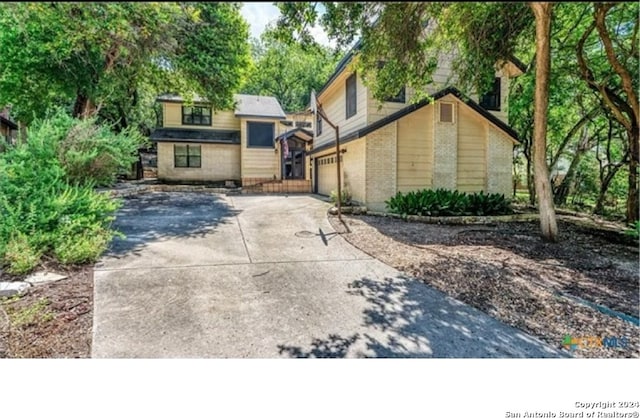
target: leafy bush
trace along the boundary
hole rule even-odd
[[[477,215],[481,216],[506,214],[511,213],[510,202],[501,194],[486,194],[482,192],[471,194],[454,190],[439,189],[435,190],[424,189],[420,191],[410,191],[405,194],[399,192],[385,202],[390,212],[400,214],[404,216],[410,215],[431,216],[446,216]]]
[[[30,271],[37,266],[41,257],[41,253],[35,249],[32,244],[24,234],[19,232],[10,238],[6,246],[5,255],[5,260],[9,266],[7,271],[12,274],[22,274]]]
[[[346,206],[351,205],[352,201],[352,196],[348,189],[341,189],[342,199],[340,200],[341,206]],[[332,190],[330,194],[330,200],[333,204],[337,204],[338,198],[338,194],[336,190]]]
[[[126,171],[131,168],[131,164],[137,160],[136,152],[143,143],[143,138],[138,132],[128,129],[118,134],[114,134],[108,126],[96,125],[93,120],[83,120],[71,127],[58,147],[58,157],[70,181],[81,183],[93,181],[97,185],[108,185],[115,182],[117,174],[121,171]]]
[[[640,238],[640,221],[636,221],[630,228],[625,231],[625,234],[637,240]]]
[[[106,141],[109,135],[105,128],[90,128],[91,121],[78,121],[61,112],[47,119],[35,122],[30,129],[28,139],[25,143],[9,148],[6,153],[0,154],[0,263],[8,266],[7,271],[14,273],[25,273],[34,268],[43,254],[51,254],[63,263],[81,263],[95,260],[106,247],[116,233],[110,227],[120,203],[94,190],[96,183],[112,179],[118,169],[118,164],[98,164],[109,152],[95,154],[93,150],[82,148],[87,144],[95,141]],[[67,158],[61,156],[63,149],[75,156]],[[79,168],[81,160],[87,164],[84,171]],[[98,140],[91,139],[92,132],[99,136]],[[129,141],[137,141],[135,134]],[[110,134],[114,139],[120,135]]]

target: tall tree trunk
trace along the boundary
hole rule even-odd
[[[532,164],[533,162],[532,157],[528,157],[526,167],[527,165],[527,186],[529,194],[529,202],[531,206],[535,206],[536,202],[536,193],[534,176],[532,170],[533,169]]]
[[[535,185],[540,218],[541,234],[544,240],[556,242],[558,238],[558,231],[546,156],[547,117],[549,96],[550,60],[550,32],[552,13],[552,3],[544,2],[533,2],[529,4],[535,16],[536,28],[536,74],[534,104],[533,150]]]
[[[529,196],[529,204],[534,207],[536,203],[536,198],[533,170],[532,144],[532,139],[523,139],[523,144],[524,146],[523,151],[526,161],[526,183]]]
[[[610,2],[608,3],[594,3],[594,14],[595,26],[605,51],[608,61],[615,72],[620,78],[623,90],[627,96],[627,100],[622,100],[614,95],[608,93],[606,89],[602,89],[604,100],[611,110],[615,118],[626,128],[630,142],[629,147],[629,170],[627,204],[627,220],[630,224],[639,220],[639,210],[638,171],[640,146],[639,141],[639,133],[640,105],[631,73],[620,60],[619,56],[621,52],[627,52],[620,48],[616,49],[608,28],[606,20],[607,14],[613,7],[620,7],[617,3]],[[634,38],[637,32],[639,23],[636,19],[634,23]],[[637,54],[634,43],[630,54]],[[633,38],[632,42],[638,42]]]
[[[611,182],[619,170],[622,164],[616,164],[608,171],[606,175],[602,177],[601,182],[599,194],[596,203],[594,210],[594,214],[603,215],[604,213],[604,204],[606,197],[607,192]]]
[[[639,210],[638,171],[639,165],[640,143],[638,128],[636,125],[632,131],[628,133],[630,138],[629,157],[628,192],[627,197],[627,209],[626,218],[629,223],[633,223],[639,220]]]

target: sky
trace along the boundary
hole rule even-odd
[[[278,8],[271,3],[244,2],[241,9],[241,13],[250,25],[250,36],[258,39],[269,23],[275,24],[280,13]],[[317,26],[310,30],[316,41],[322,45],[331,46],[331,47],[335,46],[335,42],[329,40],[323,29]]]

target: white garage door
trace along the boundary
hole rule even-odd
[[[318,170],[318,193],[324,195],[329,196],[332,190],[337,190],[337,182],[336,165],[335,156],[328,156],[326,157],[322,157],[316,160],[316,166]]]

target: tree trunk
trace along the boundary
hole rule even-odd
[[[538,205],[540,218],[541,234],[544,240],[556,242],[558,238],[558,231],[548,168],[546,160],[546,143],[549,94],[550,62],[550,31],[552,11],[552,3],[544,2],[531,2],[530,6],[535,16],[536,26],[536,74],[534,104],[533,157],[536,194],[538,198]]]
[[[73,111],[73,116],[77,118],[87,118],[93,116],[96,112],[96,108],[88,96],[78,91],[76,98]]]
[[[584,127],[582,136],[575,151],[574,155],[566,174],[564,178],[556,191],[554,198],[555,205],[565,205],[567,198],[570,193],[572,188],[575,183],[575,176],[578,165],[584,156],[591,147],[592,143],[591,139],[588,135],[588,131]]]
[[[638,221],[639,217],[638,173],[639,153],[640,146],[638,128],[640,116],[640,105],[636,91],[633,85],[633,75],[623,64],[627,54],[622,54],[622,62],[620,58],[620,52],[627,52],[621,47],[616,48],[609,32],[606,20],[607,14],[613,7],[620,7],[617,3],[611,2],[607,3],[595,3],[594,19],[596,28],[605,51],[608,61],[615,72],[621,79],[622,89],[627,95],[626,101],[609,94],[602,95],[616,119],[626,128],[630,142],[629,147],[629,170],[627,204],[627,222],[632,223]],[[638,21],[636,21],[633,28],[634,34],[637,33]],[[629,55],[638,54],[634,45]],[[602,89],[603,93],[607,93],[606,89]]]
[[[598,197],[594,210],[594,214],[603,215],[604,213],[604,202],[606,198],[606,194],[611,182],[615,176],[621,166],[622,165],[615,165],[604,177],[602,180]]]
[[[575,155],[568,169],[566,174],[561,183],[556,191],[554,198],[555,205],[564,205],[571,190],[573,186],[577,167],[582,158],[585,153],[584,151],[578,150]]]
[[[535,182],[534,177],[532,171],[532,162],[533,162],[530,156],[527,160],[527,186],[529,194],[529,201],[530,205],[535,206],[536,202],[536,195]]]
[[[629,134],[630,143],[629,152],[629,165],[628,186],[626,219],[628,223],[633,223],[639,220],[639,209],[638,174],[639,160],[640,142],[638,128],[636,125]]]

